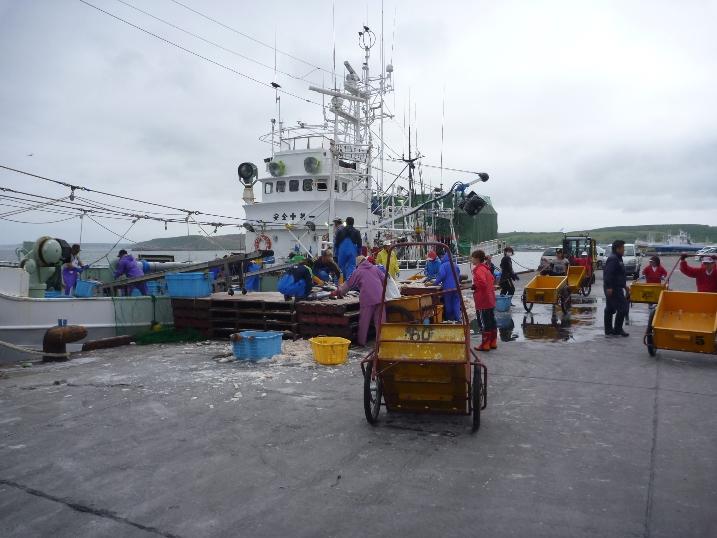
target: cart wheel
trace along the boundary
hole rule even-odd
[[[482,403],[482,384],[481,379],[480,366],[476,364],[473,367],[472,394],[472,409],[473,413],[472,420],[472,432],[476,432],[480,427],[480,418]]]
[[[249,291],[244,288],[241,289],[241,294],[244,295],[246,295],[248,292]]]
[[[382,394],[382,383],[380,377],[371,378],[373,368],[371,363],[367,363],[364,373],[364,408],[367,421],[372,425],[376,424],[380,410]]]
[[[592,286],[592,284],[588,283],[587,285],[583,285],[583,286],[581,289],[582,295],[586,297],[590,295]]]
[[[232,296],[234,295],[234,291],[233,288],[229,288],[227,292],[228,294],[228,295]]]
[[[523,294],[521,298],[523,306],[527,313],[531,311],[533,307],[533,303],[527,303],[525,294]]]
[[[653,321],[655,313],[654,308],[650,313],[649,317],[645,335],[645,342],[647,349],[648,353],[651,357],[655,357],[657,352],[657,348],[654,344],[653,325]]]

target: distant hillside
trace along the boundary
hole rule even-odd
[[[207,236],[197,235],[192,235],[164,238],[158,238],[132,245],[133,250],[153,251],[182,251],[211,250],[224,249],[232,251],[244,250],[245,238],[245,234],[228,234],[212,236],[210,240]]]
[[[687,232],[694,243],[717,243],[717,227],[704,225],[690,224],[670,224],[668,225],[651,225],[604,227],[591,230],[569,231],[565,233],[574,234],[589,233],[598,243],[603,244],[619,239],[629,242],[637,240],[647,240],[651,236],[658,241],[663,239],[664,235],[669,233],[676,234],[681,230]],[[499,238],[507,241],[512,244],[521,245],[556,245],[562,242],[563,232],[519,232],[498,233]]]

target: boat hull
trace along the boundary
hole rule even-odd
[[[67,320],[67,325],[81,325],[87,329],[88,335],[85,341],[121,335],[129,335],[148,330],[153,320],[166,326],[173,323],[171,300],[166,296],[79,298],[40,299],[16,296],[0,293],[0,340],[14,344],[41,350],[44,335],[48,328],[57,325],[59,319]],[[15,362],[21,360],[37,359],[37,355],[31,355],[0,346],[0,363]],[[83,343],[68,344],[68,350],[78,350]]]

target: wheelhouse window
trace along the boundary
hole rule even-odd
[[[342,182],[342,192],[347,192],[347,184],[346,182]]]
[[[339,181],[337,180],[335,180],[334,184],[334,188],[335,192],[339,192]]]
[[[327,186],[327,182],[323,181],[317,181],[317,191],[326,191],[328,187]]]
[[[273,183],[271,182],[266,182],[264,185],[264,193],[267,194],[271,194],[273,191]]]
[[[289,191],[292,192],[297,192],[299,189],[299,180],[290,180],[289,183]]]
[[[306,192],[314,190],[313,189],[313,179],[308,178],[303,180],[302,189],[302,190]]]
[[[277,193],[281,192],[281,193],[285,192],[286,186],[286,182],[282,180],[280,180],[276,182],[276,191]]]

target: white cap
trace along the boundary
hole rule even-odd
[[[706,263],[714,263],[715,261],[713,257],[711,256],[701,256],[701,262]]]
[[[387,240],[383,242],[383,246],[391,246],[391,241],[389,240]]]

